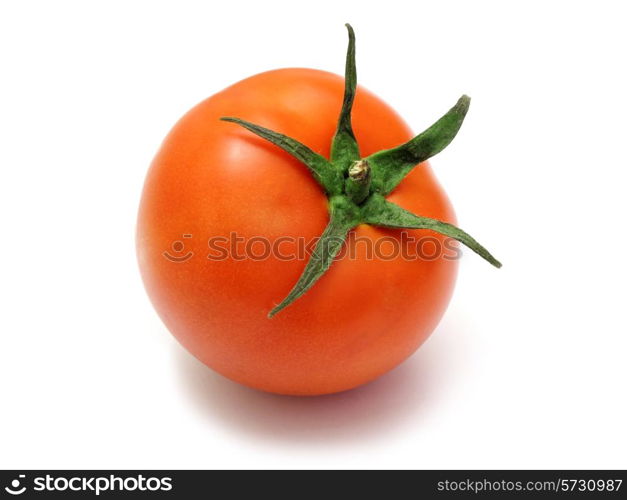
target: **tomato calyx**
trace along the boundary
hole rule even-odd
[[[452,224],[414,214],[385,199],[413,168],[440,152],[450,144],[459,130],[469,108],[470,98],[464,94],[453,107],[429,128],[406,143],[394,148],[377,152],[365,158],[361,157],[358,144],[352,129],[351,115],[357,84],[355,57],[355,35],[351,26],[347,24],[349,41],[346,59],[344,97],[336,131],[332,141],[330,159],[324,157],[298,141],[280,133],[235,117],[222,117],[223,121],[235,123],[276,145],[303,163],[327,195],[329,200],[329,222],[314,249],[309,261],[294,287],[282,301],[268,313],[268,318],[272,317],[306,293],[329,268],[340,251],[349,232],[359,224],[369,224],[388,228],[411,229],[428,229],[459,241],[499,269],[502,264],[471,236]]]

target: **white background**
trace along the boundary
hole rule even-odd
[[[626,397],[625,253],[627,98],[625,13],[620,2],[344,2],[308,2],[4,2],[0,8],[0,214],[2,221],[0,351],[0,467],[19,468],[287,468],[583,468],[627,468]],[[467,92],[474,99],[468,118],[454,144],[431,162],[457,209],[460,224],[489,247],[505,265],[499,272],[467,251],[449,312],[428,342],[406,364],[366,387],[343,394],[310,399],[278,397],[243,388],[212,373],[181,349],[158,319],[143,290],[133,253],[135,216],[146,168],[170,126],[192,105],[239,79],[270,68],[300,66],[343,72],[347,20],[357,29],[359,81],[393,105],[418,133]]]

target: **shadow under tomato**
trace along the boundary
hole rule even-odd
[[[183,386],[193,403],[206,418],[217,421],[229,431],[248,434],[259,439],[297,444],[308,443],[321,445],[349,441],[367,441],[400,432],[406,425],[417,426],[429,412],[430,408],[455,366],[459,366],[459,358],[448,349],[455,336],[453,331],[448,334],[439,328],[420,350],[398,367],[375,381],[352,390],[332,395],[309,397],[282,396],[262,392],[239,385],[213,372],[180,347],[175,346],[175,360]]]

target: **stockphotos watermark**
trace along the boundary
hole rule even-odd
[[[176,238],[162,254],[168,260],[174,263],[185,263],[199,254],[205,258],[214,261],[232,260],[237,261],[251,260],[258,261],[273,259],[285,261],[298,260],[308,260],[321,237],[311,238],[284,236],[272,239],[264,236],[244,236],[232,231],[228,236],[222,235],[209,237],[202,246],[203,238],[194,238],[194,234],[184,233]],[[427,235],[418,237],[407,231],[402,231],[398,234],[379,236],[375,238],[359,236],[354,231],[349,233],[336,260],[348,259],[353,260],[361,259],[390,261],[400,259],[411,261],[417,260],[432,261],[442,258],[446,260],[458,260],[462,254],[457,242],[453,238]],[[323,244],[328,245],[342,243],[343,239],[330,238]]]
[[[90,477],[82,475],[78,476],[56,475],[48,474],[36,476],[30,478],[25,474],[19,474],[15,479],[11,480],[9,485],[4,487],[5,492],[14,496],[18,496],[26,492],[64,492],[68,494],[75,492],[91,493],[97,496],[104,492],[167,492],[173,490],[173,482],[171,477],[145,476],[141,474],[121,477],[114,474]]]

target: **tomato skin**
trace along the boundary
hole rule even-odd
[[[140,205],[137,229],[137,247],[140,270],[150,299],[169,330],[198,359],[228,378],[257,389],[284,394],[313,395],[343,391],[370,381],[393,368],[415,351],[436,327],[452,295],[458,262],[440,257],[433,260],[367,259],[365,245],[354,241],[391,237],[404,246],[399,231],[359,225],[347,243],[346,251],[358,257],[338,259],[308,293],[270,320],[266,314],[287,295],[305,267],[305,260],[284,260],[275,255],[265,259],[209,259],[208,239],[217,235],[228,237],[233,232],[244,238],[262,236],[272,241],[285,236],[311,241],[322,233],[328,221],[327,199],[304,165],[273,145],[234,124],[218,120],[225,115],[241,118],[293,137],[327,158],[342,102],[344,79],[336,75],[311,69],[282,69],[259,74],[237,83],[197,105],[178,122],[163,143],[148,172]],[[353,110],[353,127],[363,156],[403,143],[413,136],[409,128],[392,109],[375,96],[359,86]],[[454,211],[427,163],[413,170],[387,199],[417,214],[455,223]],[[163,256],[177,239],[195,254],[184,262],[172,262]],[[443,243],[445,238],[426,230],[411,230],[407,233],[417,238],[428,236]]]

